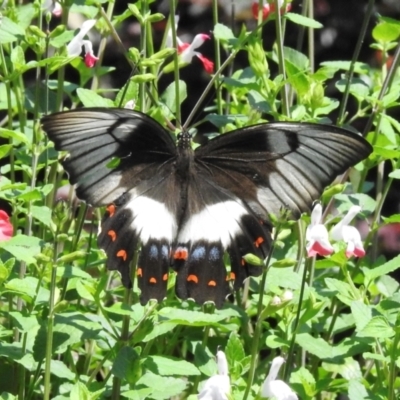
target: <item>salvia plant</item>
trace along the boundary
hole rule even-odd
[[[258,399],[262,398],[318,400],[398,399],[400,391],[400,295],[398,282],[392,275],[400,266],[400,256],[385,257],[380,246],[383,234],[399,228],[400,214],[386,215],[381,210],[400,175],[399,154],[400,123],[397,119],[400,96],[400,21],[376,14],[374,0],[365,1],[365,14],[352,59],[314,63],[314,33],[323,26],[314,19],[312,0],[236,1],[229,6],[244,8],[249,15],[241,25],[231,25],[218,14],[222,11],[217,0],[208,2],[213,19],[213,31],[193,32],[183,38],[180,34],[181,18],[176,0],[170,0],[162,14],[151,0],[141,0],[127,5],[121,14],[115,13],[115,0],[4,1],[0,2],[0,150],[1,166],[0,189],[0,391],[2,399]],[[104,210],[93,208],[77,199],[60,162],[67,154],[57,152],[42,128],[41,118],[53,112],[83,107],[127,107],[147,114],[176,134],[184,129],[216,135],[257,123],[276,121],[327,123],[357,131],[373,146],[373,152],[327,187],[312,213],[292,222],[283,212],[269,217],[274,226],[270,252],[265,260],[248,253],[244,260],[263,271],[260,277],[251,277],[218,309],[212,304],[199,305],[190,300],[181,301],[174,295],[174,274],[170,274],[166,299],[141,305],[136,281],[131,290],[122,287],[120,276],[105,269],[105,253],[97,246],[97,235]],[[187,116],[180,111],[191,94],[183,78],[194,65],[207,84]],[[358,60],[366,39],[372,40],[371,46],[381,57],[374,67]],[[138,28],[135,46],[129,47],[120,35],[128,21]],[[286,35],[295,29],[304,42],[296,49],[285,44]],[[109,87],[112,73],[125,81],[121,87]],[[275,34],[268,48],[263,40],[265,29]],[[124,67],[113,65],[108,53],[123,60]],[[155,27],[163,37],[155,41]]]

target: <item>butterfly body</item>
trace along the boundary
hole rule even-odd
[[[140,251],[136,271],[143,304],[152,298],[160,301],[165,297],[170,265],[177,271],[176,292],[181,299],[193,298],[199,303],[212,300],[220,308],[229,290],[229,280],[238,288],[246,277],[262,274],[261,268],[246,263],[242,256],[251,253],[263,259],[268,254],[271,238],[271,227],[268,216],[287,209],[295,219],[303,212],[310,210],[313,201],[318,199],[324,187],[349,167],[367,156],[371,151],[370,145],[360,136],[332,126],[295,123],[279,123],[261,124],[231,132],[213,139],[192,151],[190,135],[186,132],[179,133],[176,145],[169,133],[154,120],[142,113],[123,109],[89,108],[54,114],[43,118],[43,127],[55,144],[56,149],[69,151],[69,156],[63,163],[72,184],[76,184],[77,196],[95,206],[107,206],[98,242],[107,254],[107,268],[121,272],[123,285],[131,287],[130,262],[136,250]],[[225,269],[224,254],[230,255],[230,272]],[[118,165],[109,167],[113,159],[119,159]]]

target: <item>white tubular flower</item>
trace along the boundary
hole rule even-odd
[[[283,357],[278,356],[273,359],[269,373],[264,382],[261,389],[261,397],[273,399],[278,400],[299,400],[296,394],[285,382],[276,379],[278,374],[281,367],[285,361]]]
[[[98,59],[93,53],[93,48],[92,43],[88,40],[84,40],[84,38],[91,29],[92,29],[96,22],[96,20],[88,20],[83,23],[79,32],[71,41],[67,46],[67,51],[69,56],[78,56],[81,54],[83,45],[85,48],[85,64],[89,67],[93,67]]]
[[[183,43],[182,41],[178,40],[178,53],[181,57],[181,60],[185,63],[190,63],[194,56],[198,57],[203,64],[205,70],[209,73],[213,72],[214,65],[212,61],[211,61],[195,50],[201,46],[205,41],[210,39],[210,36],[205,34],[197,34],[194,38],[191,44],[187,43]]]
[[[345,217],[337,224],[333,227],[330,233],[332,238],[336,241],[342,240],[347,244],[347,248],[345,253],[348,258],[352,256],[361,257],[365,256],[365,252],[359,231],[353,226],[348,225],[361,210],[361,207],[357,206],[352,206],[349,210]]]
[[[323,256],[327,256],[333,253],[334,249],[329,241],[329,237],[327,229],[321,222],[322,218],[322,208],[321,204],[316,204],[311,214],[311,224],[307,227],[306,234],[306,239],[307,243],[306,246],[308,258],[314,256],[318,254]]]
[[[217,375],[212,376],[205,382],[203,387],[198,396],[198,400],[228,400],[228,395],[230,392],[230,380],[228,374],[228,365],[226,357],[224,352],[219,350],[216,357],[217,359],[217,365],[218,371]]]

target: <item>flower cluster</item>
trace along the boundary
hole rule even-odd
[[[334,249],[329,240],[328,230],[322,222],[322,207],[320,204],[316,204],[311,215],[311,224],[307,227],[306,236],[307,245],[306,246],[308,256],[311,257],[317,255],[327,256],[333,253]],[[361,211],[361,207],[357,206],[352,206],[344,218],[331,229],[330,235],[333,240],[338,241],[343,241],[348,245],[345,253],[348,258],[352,256],[361,257],[365,256],[365,252],[359,231],[353,226],[348,225],[356,215]]]
[[[275,13],[275,4],[274,0],[263,0],[262,17],[263,20],[267,19],[271,14]],[[278,0],[279,9],[281,14],[290,11],[291,7],[291,3],[285,4],[285,7],[283,7],[285,0]],[[254,18],[258,20],[259,8],[259,1],[257,0],[253,0],[252,7],[252,13]]]
[[[230,381],[228,373],[228,363],[224,352],[220,350],[217,353],[217,361],[218,373],[207,380],[205,382],[202,389],[198,395],[198,400],[228,400],[230,397]],[[272,398],[278,400],[298,400],[296,393],[284,382],[282,380],[276,379],[281,367],[285,361],[283,357],[278,356],[273,359],[270,370],[261,387],[261,398]]]

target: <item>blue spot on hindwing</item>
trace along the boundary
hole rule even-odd
[[[191,254],[191,258],[197,260],[204,258],[205,258],[206,252],[205,246],[201,245],[199,246],[198,246],[193,250]]]
[[[221,254],[219,248],[215,246],[212,246],[209,252],[209,260],[212,261],[216,261],[220,259],[221,258]]]
[[[149,252],[149,257],[155,259],[159,258],[158,257],[158,249],[156,244],[152,244],[150,247]]]
[[[161,250],[162,258],[167,259],[169,258],[169,251],[168,246],[164,244],[164,245],[161,246]]]

